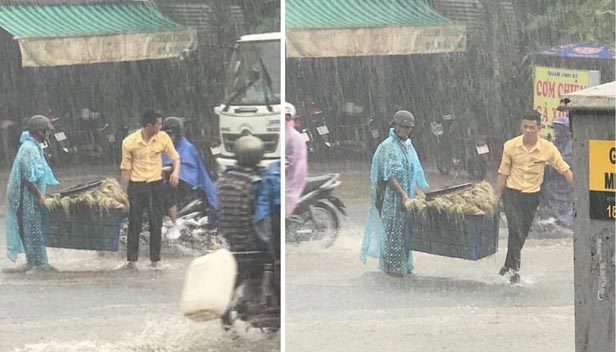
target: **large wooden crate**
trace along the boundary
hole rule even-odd
[[[490,216],[484,215],[473,215],[451,216],[444,213],[440,213],[434,208],[427,208],[427,216],[410,215],[410,220],[413,224],[412,245],[412,250],[437,255],[472,260],[477,260],[495,254],[498,249],[499,212]]]

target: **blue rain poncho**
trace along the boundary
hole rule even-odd
[[[181,165],[179,178],[193,187],[196,187],[200,189],[204,192],[208,204],[214,209],[218,209],[218,199],[215,185],[212,181],[208,172],[200,157],[199,153],[192,143],[190,143],[184,136],[175,144],[175,148],[180,156]],[[163,155],[163,166],[172,165],[172,161],[165,155]]]
[[[543,200],[543,211],[545,217],[554,217],[559,225],[569,229],[573,229],[573,186],[559,173],[551,166],[547,166],[545,171],[544,182],[541,188],[541,192]],[[572,137],[568,125],[553,123],[553,127],[555,135],[555,144],[566,163],[573,166]]]
[[[22,177],[35,184],[44,195],[48,185],[58,185],[57,181],[46,161],[40,145],[28,132],[23,132],[20,140],[21,144],[11,170],[7,187],[6,235],[7,239],[7,255],[10,260],[16,261],[18,254],[25,251],[26,259],[29,265],[34,267],[48,266],[45,244],[45,235],[46,230],[44,222],[47,210],[39,205],[35,197],[24,184],[22,194]],[[23,224],[23,243],[20,234],[20,224]],[[18,218],[18,211],[21,205],[21,222]]]
[[[281,203],[280,198],[280,183],[281,175],[280,173],[281,161],[274,161],[262,174],[262,180],[260,185],[256,191],[256,198],[255,221],[257,222],[263,220],[269,216],[274,212],[280,212]]]
[[[274,243],[274,241],[279,241],[281,198],[280,188],[281,176],[280,172],[281,162],[276,160],[266,169],[261,174],[261,181],[255,184],[253,191],[255,192],[255,216],[254,220],[256,227],[257,233],[262,241],[268,243],[270,252],[279,249],[278,243]],[[279,222],[275,225],[273,221]]]
[[[388,182],[391,177],[395,177],[409,197],[414,198],[417,186],[424,188],[428,187],[424,172],[415,149],[410,139],[403,141],[390,129],[389,137],[379,145],[373,157],[371,173],[371,205],[365,228],[360,257],[364,264],[368,256],[379,258],[379,267],[383,272],[405,275],[412,272],[411,234],[412,228],[407,216],[406,208],[401,204],[402,198]]]

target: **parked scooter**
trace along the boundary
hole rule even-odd
[[[61,118],[57,117],[50,120],[54,128],[53,134],[49,138],[47,142],[47,147],[45,148],[48,160],[54,166],[59,164],[66,165],[73,162],[73,159],[75,155],[75,150],[71,145],[62,124]]]
[[[341,199],[333,195],[334,190],[342,183],[338,180],[340,174],[330,174],[326,175],[308,178],[305,188],[292,216],[286,220],[286,239],[287,243],[296,243],[303,242],[322,241],[325,248],[330,247],[336,240],[340,226],[339,213],[346,215],[345,206]]]
[[[117,163],[120,157],[120,151],[118,139],[111,123],[103,121],[99,112],[94,112],[84,108],[81,113],[81,123],[75,134],[75,150],[81,162],[90,162],[99,163],[102,161]]]
[[[0,119],[0,158],[5,167],[9,168],[12,164],[19,146],[19,142],[18,142],[21,132],[21,126],[16,121],[4,119]]]
[[[370,157],[372,157],[378,146],[384,138],[381,133],[381,130],[378,125],[376,120],[373,118],[369,118],[368,123],[368,127],[369,135],[367,136],[368,144],[368,148],[370,152]]]
[[[437,147],[436,160],[438,170],[442,175],[447,175],[453,170],[455,179],[463,168],[469,175],[479,180],[483,180],[487,174],[489,149],[484,136],[473,133],[469,127],[463,126],[455,115],[445,115],[441,117],[441,121],[435,121],[431,122],[431,131],[436,140]]]
[[[353,157],[358,157],[364,160],[371,160],[373,154],[381,139],[380,131],[374,118],[363,113],[363,107],[356,106],[352,113],[347,111],[341,118],[336,130],[335,137],[332,144],[336,147],[338,152],[346,158]]]
[[[333,145],[331,141],[330,132],[325,119],[325,115],[322,110],[314,103],[310,103],[308,109],[308,113],[305,119],[303,119],[305,128],[300,131],[307,141],[309,151],[324,155],[328,155],[333,147]]]
[[[110,162],[116,164],[118,163],[121,157],[121,152],[120,148],[121,144],[118,141],[112,124],[107,122],[101,127],[95,129],[94,134],[94,141],[101,146],[104,154],[104,158]]]

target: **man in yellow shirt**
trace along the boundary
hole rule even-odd
[[[173,162],[173,170],[169,182],[171,186],[176,187],[179,181],[180,159],[171,139],[165,132],[160,132],[162,125],[162,114],[149,109],[142,116],[142,128],[127,136],[122,143],[121,183],[128,196],[130,205],[129,214],[129,223],[127,245],[127,263],[122,267],[135,270],[139,247],[139,237],[142,226],[144,208],[148,208],[150,240],[150,253],[151,267],[155,269],[161,269],[160,260],[162,217],[164,213],[164,198],[168,192],[162,178],[162,153],[166,154]]]
[[[538,112],[534,111],[522,117],[522,135],[507,141],[504,145],[502,161],[498,171],[498,175],[496,187],[497,205],[502,196],[508,227],[508,249],[505,263],[498,274],[503,275],[511,271],[510,283],[518,283],[520,279],[519,271],[521,262],[521,251],[530,229],[539,201],[539,194],[544,175],[546,163],[552,165],[570,184],[574,180],[570,167],[563,159],[559,151],[553,143],[540,137],[541,118]]]

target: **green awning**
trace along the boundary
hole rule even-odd
[[[287,57],[325,57],[348,56],[389,55],[402,55],[418,53],[438,53],[464,51],[466,43],[466,26],[448,19],[430,7],[425,0],[286,0],[285,14]]]
[[[69,4],[59,5],[0,5],[0,26],[13,35],[18,42],[22,53],[22,67],[39,66],[51,66],[124,61],[178,57],[183,51],[192,49],[196,44],[196,31],[180,25],[163,16],[152,3],[144,1],[125,3]]]

